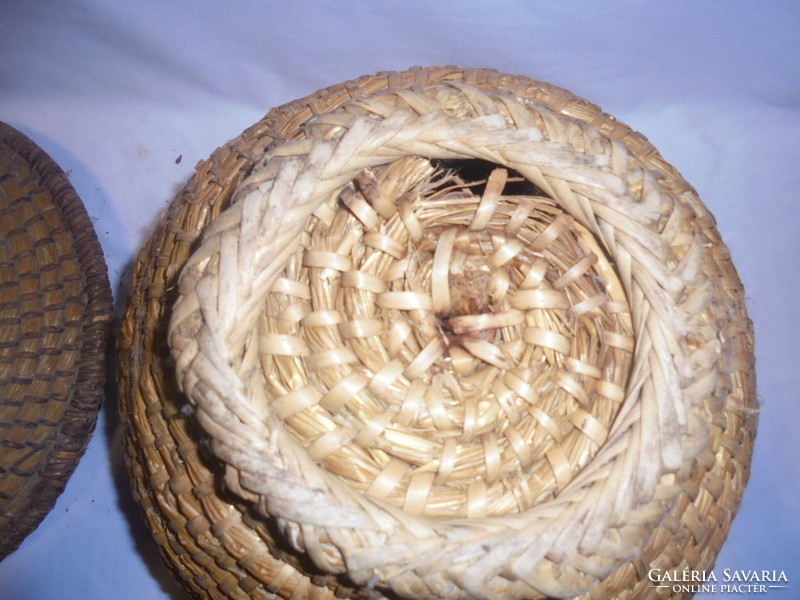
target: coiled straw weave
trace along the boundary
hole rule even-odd
[[[112,298],[103,253],[85,207],[60,167],[32,140],[9,125],[0,122],[0,560],[15,550],[27,535],[34,530],[53,507],[81,457],[93,431],[103,395],[111,320]]]
[[[327,597],[329,593],[410,598],[644,597],[663,593],[646,580],[647,568],[710,568],[744,489],[756,420],[751,333],[740,284],[711,217],[692,189],[644,139],[588,103],[552,86],[490,71],[434,68],[362,78],[283,107],[201,167],[145,252],[133,294],[148,281],[155,312],[144,322],[132,302],[124,324],[132,360],[122,364],[123,381],[148,373],[137,328],[166,325],[175,376],[213,453],[206,479],[191,482],[202,504],[184,528],[234,565],[240,590],[265,589],[284,597]],[[136,430],[128,435],[135,483],[154,512],[150,524],[164,522],[166,486],[192,477],[197,445],[173,429],[156,440],[146,420],[181,406],[140,383],[122,394]],[[169,313],[161,280],[153,290],[153,261],[168,265],[170,284],[178,283],[177,300]],[[172,515],[172,532],[160,540],[171,560],[186,554],[173,548],[187,537]],[[237,548],[227,533],[248,528],[266,547]],[[172,444],[182,461],[165,470],[145,446],[155,444],[162,454]],[[179,221],[187,210],[206,211],[186,234]],[[218,169],[229,177],[221,187],[201,186]],[[182,244],[178,262],[165,253],[171,235]],[[224,515],[208,511],[223,496],[230,500]],[[168,502],[188,518],[180,493]],[[270,558],[277,565],[251,567]]]

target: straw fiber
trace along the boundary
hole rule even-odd
[[[14,550],[51,509],[80,458],[94,428],[103,392],[111,311],[111,294],[102,251],[84,206],[60,168],[25,135],[0,122],[0,391],[0,559]]]
[[[201,164],[140,255],[123,324],[120,377],[133,484],[164,557],[198,597],[570,598],[663,597],[671,592],[647,580],[648,569],[710,569],[744,491],[756,422],[751,330],[738,277],[708,211],[690,187],[644,138],[571,93],[540,82],[490,71],[442,67],[364,77],[281,107]]]

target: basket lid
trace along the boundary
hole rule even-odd
[[[28,137],[6,124],[0,122],[0,559],[12,552],[51,510],[84,450],[95,425],[103,391],[112,299],[103,253],[82,202],[59,166]]]

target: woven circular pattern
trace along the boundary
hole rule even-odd
[[[409,108],[397,109],[384,99],[353,100],[331,115],[318,115],[297,140],[272,149],[240,189],[231,208],[214,222],[185,268],[170,330],[178,376],[220,458],[230,465],[226,482],[278,524],[297,551],[304,552],[326,573],[346,572],[356,584],[386,587],[405,597],[527,597],[535,593],[562,596],[584,593],[613,570],[620,555],[635,556],[677,491],[676,483],[707,445],[709,414],[731,390],[730,380],[719,371],[726,326],[711,319],[716,291],[702,264],[714,262],[693,192],[661,185],[622,144],[545,106],[459,84],[444,85],[427,95],[413,90],[399,95]],[[480,158],[520,172],[588,231],[617,267],[637,336],[597,327],[584,314],[609,321],[620,307],[600,309],[610,300],[600,287],[578,296],[563,288],[564,272],[551,284],[533,260],[557,234],[557,227],[530,235],[497,222],[491,190],[470,211],[440,203],[433,228],[421,226],[431,216],[401,197],[420,193],[407,185],[390,194],[363,184],[363,203],[348,208],[347,182],[370,178],[370,170],[408,156],[442,159]],[[613,349],[632,352],[635,371],[621,388],[615,371],[608,381],[588,356]],[[292,440],[280,420],[305,410],[318,413],[323,425]],[[372,453],[369,472],[347,476],[348,454]],[[547,348],[579,364],[571,370],[541,368]],[[317,462],[339,444],[344,479]],[[479,362],[478,386],[457,371],[464,354]],[[429,444],[420,461],[392,439],[411,435],[410,445]],[[575,429],[596,446],[570,455]],[[340,225],[334,212],[340,202],[360,223]],[[584,327],[606,342],[581,352]],[[378,409],[337,411],[353,397]],[[491,418],[506,401],[515,404],[510,420]],[[590,391],[601,397],[611,385],[617,402],[589,402]],[[382,499],[399,491],[399,501],[413,510],[400,512]],[[526,422],[512,425],[514,409],[528,412]],[[392,182],[413,183],[400,166]],[[430,496],[433,518],[420,518]],[[469,225],[452,226],[465,211]],[[588,555],[596,562],[590,571],[583,566]]]
[[[80,458],[94,428],[105,382],[105,363],[111,315],[111,296],[103,254],[83,205],[59,167],[26,136],[0,122],[0,367],[0,558],[14,550],[51,509]]]
[[[622,397],[634,342],[621,285],[589,232],[544,197],[501,194],[508,173],[500,168],[492,173],[481,197],[471,193],[462,180],[439,173],[426,160],[399,160],[376,173],[362,171],[356,186],[348,187],[337,210],[325,221],[311,221],[302,252],[293,255],[270,292],[258,336],[263,367],[276,411],[313,458],[370,496],[384,498],[411,514],[472,518],[523,511],[568,482],[571,475],[588,462],[604,440]]]
[[[746,481],[755,422],[751,337],[737,277],[707,213],[688,186],[641,137],[558,87],[488,71],[436,68],[363,78],[282,107],[203,163],[140,257],[122,337],[121,396],[129,416],[128,451],[135,486],[163,553],[190,588],[201,597],[330,597],[332,591],[359,596],[388,592],[408,597],[639,597],[658,594],[645,579],[646,568],[706,568],[712,565]],[[171,395],[163,336],[176,277],[200,231],[205,236],[184,270],[171,335],[179,376],[225,469],[203,457],[180,400]],[[254,522],[247,507],[213,484],[215,470],[235,493],[267,518]],[[482,159],[482,175],[473,177],[465,160]]]

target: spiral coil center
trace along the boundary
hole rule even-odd
[[[292,434],[324,468],[360,491],[402,507],[405,511],[435,517],[485,517],[520,512],[560,490],[603,444],[623,396],[633,345],[629,312],[621,286],[609,262],[590,233],[544,196],[504,194],[509,173],[497,168],[484,180],[468,181],[421,158],[407,158],[361,174],[308,223],[300,249],[288,262],[267,300],[261,322],[261,361],[271,402]]]

